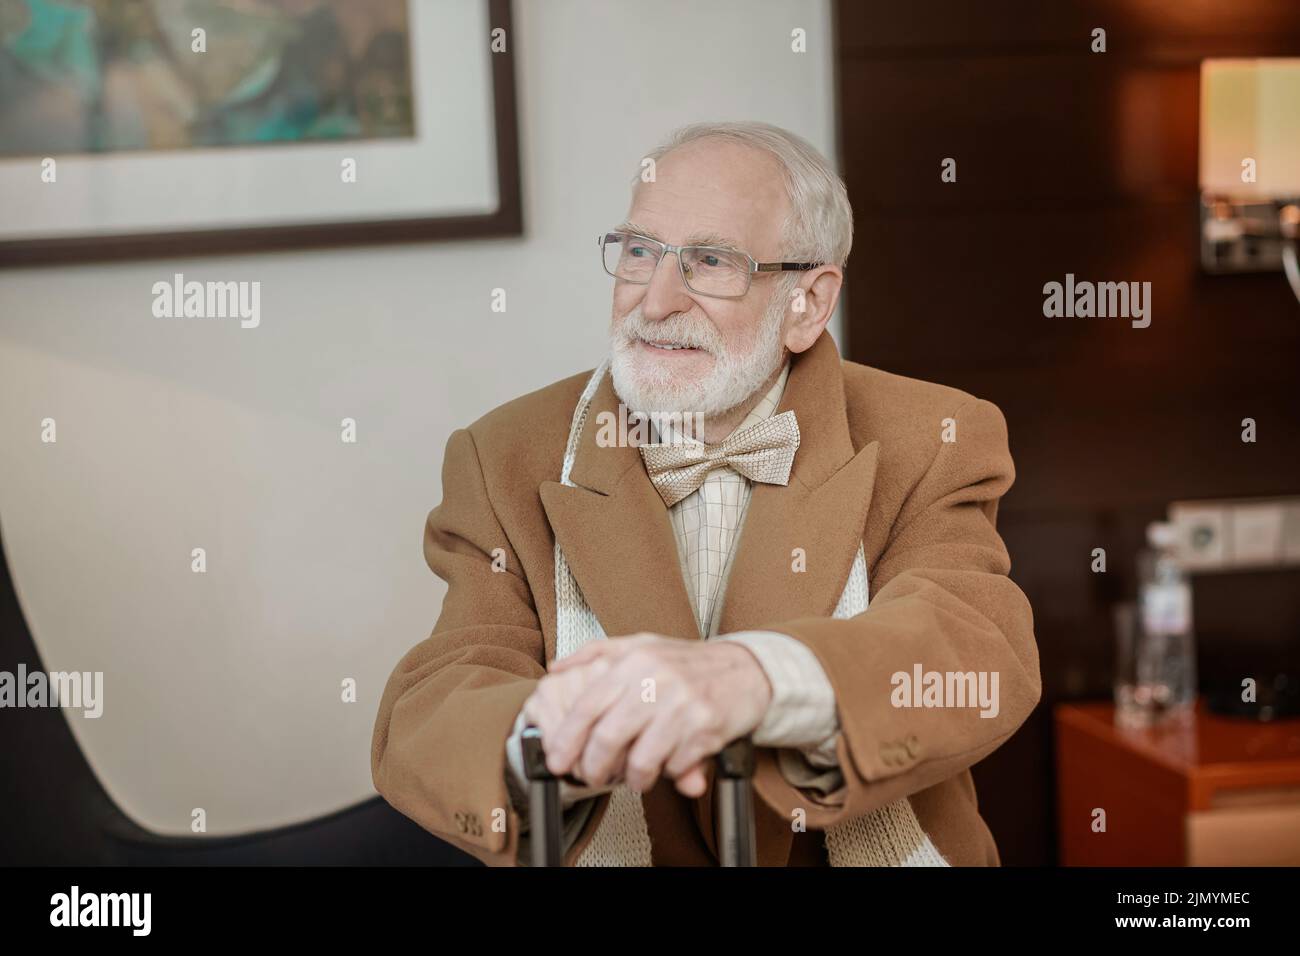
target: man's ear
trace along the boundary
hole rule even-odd
[[[813,345],[821,334],[833,313],[838,300],[843,281],[843,272],[839,266],[828,264],[806,273],[790,293],[791,302],[787,303],[784,342],[789,351],[796,354],[805,351]]]

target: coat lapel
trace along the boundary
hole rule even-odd
[[[647,630],[672,637],[699,640],[699,630],[681,570],[678,548],[666,507],[648,477],[637,447],[601,447],[596,440],[606,413],[617,423],[620,404],[607,371],[592,398],[569,476],[576,488],[554,481],[543,481],[539,490],[546,515],[586,601],[610,638]]]
[[[795,358],[778,412],[794,409],[801,435],[788,486],[756,484],[753,491],[726,588],[719,633],[759,629],[804,616],[828,616],[834,611],[862,538],[876,473],[879,442],[872,442],[855,451],[849,432],[840,359],[833,341],[825,331],[810,350]],[[804,570],[797,570],[801,550]]]

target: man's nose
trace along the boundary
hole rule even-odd
[[[666,253],[659,262],[653,274],[642,302],[642,313],[645,318],[652,320],[660,320],[676,313],[689,311],[694,303],[683,281],[676,253]]]

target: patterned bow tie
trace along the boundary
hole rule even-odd
[[[794,411],[790,410],[735,432],[720,443],[711,445],[697,442],[647,444],[639,447],[650,479],[668,508],[700,487],[708,473],[716,467],[728,466],[751,481],[782,485],[788,483],[794,455],[800,441],[800,435]]]

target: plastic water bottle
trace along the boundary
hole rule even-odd
[[[1140,586],[1139,596],[1140,630],[1136,642],[1136,679],[1133,691],[1134,705],[1147,714],[1150,723],[1189,718],[1194,710],[1197,693],[1191,586],[1175,556],[1176,533],[1172,525],[1158,521],[1147,527],[1149,550],[1142,553],[1139,562]]]

